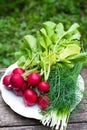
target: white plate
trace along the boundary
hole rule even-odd
[[[39,109],[38,105],[30,106],[32,107],[26,106],[24,105],[24,101],[22,97],[18,96],[15,95],[12,91],[8,91],[4,86],[2,82],[4,76],[10,73],[11,73],[12,70],[17,67],[17,63],[14,64],[8,67],[6,71],[5,72],[5,73],[2,77],[0,82],[0,86],[3,100],[4,100],[6,104],[8,104],[11,108],[13,110],[17,113],[25,117],[38,119],[39,121],[42,117],[42,116],[40,112],[40,107]]]
[[[40,112],[40,107],[39,109],[38,105],[36,105],[29,107],[28,105],[27,108],[24,104],[23,98],[19,96],[17,96],[11,91],[6,90],[2,82],[4,76],[10,73],[11,73],[12,70],[17,67],[17,61],[16,63],[11,65],[12,66],[9,66],[5,72],[5,73],[2,77],[0,83],[0,87],[2,95],[2,97],[6,104],[8,104],[11,108],[11,109],[22,116],[29,118],[33,118],[36,119],[41,120],[43,116],[42,116]],[[82,77],[80,76],[82,75],[79,75],[78,80],[78,88],[76,92],[77,98],[77,100],[76,105],[73,106],[72,111],[75,107],[81,100],[83,96],[84,95],[80,92],[83,91],[84,91],[84,82]],[[79,91],[80,90],[82,91]]]

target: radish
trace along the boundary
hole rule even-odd
[[[25,90],[25,91],[23,96],[24,100],[26,106],[30,106],[35,105],[35,104],[37,101],[38,97],[36,92],[32,89],[29,89]]]
[[[28,82],[26,81],[25,80],[21,87],[22,92],[23,91],[27,89],[28,87]]]
[[[24,85],[24,78],[19,74],[12,74],[10,81],[13,88],[13,89],[17,90],[21,90],[22,88],[23,83]]]
[[[29,74],[28,77],[28,85],[31,86],[36,86],[40,83],[41,79],[41,77],[39,73],[34,73],[36,72]]]
[[[13,71],[14,74],[22,74],[26,71],[24,69],[20,68],[15,68]]]
[[[14,93],[18,96],[23,96],[23,91],[19,90],[15,90],[14,88]]]
[[[16,95],[19,96],[23,96],[24,91],[27,89],[28,85],[27,81],[24,81],[24,82],[21,87],[20,90],[15,90],[15,88],[13,89]]]
[[[39,96],[38,100],[38,104],[40,108],[40,109],[45,110],[46,110],[50,103],[50,102],[49,98],[47,94]]]
[[[13,89],[14,93],[18,96],[23,96],[24,91],[26,90],[28,86],[27,81],[24,81],[24,82],[19,90],[14,89],[16,88]]]
[[[11,83],[10,85],[11,74],[7,75],[3,78],[3,84],[5,85],[6,89],[11,90],[12,88]]]
[[[48,82],[40,82],[37,88],[38,88],[38,91],[42,93],[48,92],[50,88],[50,86]]]

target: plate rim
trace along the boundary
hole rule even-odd
[[[38,111],[38,116],[29,116],[23,115],[23,113],[18,112],[17,109],[10,104],[8,102],[4,95],[3,90],[3,88],[6,89],[4,86],[2,80],[3,82],[3,77],[8,74],[11,73],[14,68],[18,67],[17,64],[17,62],[15,62],[15,63],[10,65],[6,70],[4,74],[3,74],[1,78],[0,83],[1,94],[4,101],[13,111],[20,115],[24,117],[31,118],[35,119],[40,120],[43,118],[43,115]],[[81,90],[82,89],[83,92],[84,90],[84,85],[85,87],[84,82],[84,81],[81,75],[79,75],[78,79],[79,85],[81,82],[82,86]],[[81,95],[81,97],[79,98],[81,98],[77,104],[75,105],[77,106],[79,104],[83,97],[83,95]],[[40,108],[38,106],[37,104],[37,108],[39,108],[39,109],[36,109],[41,111]],[[73,111],[74,107],[73,109],[70,111]],[[17,97],[16,94],[15,97]],[[7,89],[6,91],[8,91]],[[81,81],[80,82],[80,80],[81,80]],[[18,97],[19,97],[19,96],[18,95]],[[34,104],[34,106],[35,106],[35,105]],[[32,107],[33,109],[33,106]]]

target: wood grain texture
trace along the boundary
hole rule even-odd
[[[40,125],[42,126],[21,126],[13,127],[15,126],[11,127],[6,127],[0,128],[0,130],[53,130],[51,128],[44,126]],[[77,123],[75,124],[68,124],[67,130],[87,130],[87,123]]]
[[[23,117],[14,112],[9,106],[5,104],[0,94],[0,126],[11,126],[15,124],[16,125],[31,125],[40,124],[39,121],[38,121],[34,119],[31,120],[31,119]]]
[[[4,73],[6,69],[7,68],[0,68],[0,73]]]
[[[2,98],[1,93],[0,94],[0,130],[45,130],[43,129],[47,130],[51,130],[51,128],[45,126],[45,128],[40,122],[40,121],[33,119],[26,118],[21,116],[17,114],[12,110],[11,109],[8,105],[5,104]],[[67,130],[87,130],[87,99],[83,98],[83,99],[78,109],[77,108],[77,112],[73,112],[70,117],[70,120],[69,121]],[[81,73],[81,74],[84,79],[86,88],[85,88],[87,91],[87,69],[83,69]],[[1,73],[0,73],[1,76],[3,74]]]

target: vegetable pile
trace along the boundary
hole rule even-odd
[[[50,87],[49,83],[44,81],[43,82],[41,76],[39,73],[33,72],[31,73],[27,72],[30,74],[26,75],[26,71],[24,69],[20,68],[15,68],[11,73],[5,76],[4,75],[3,82],[4,86],[5,84],[6,89],[14,92],[14,94],[16,94],[18,96],[22,96],[24,100],[25,106],[32,106],[36,104],[37,102],[39,106],[42,110],[45,110],[49,104],[49,99],[47,93],[49,91]]]
[[[35,36],[31,35],[28,35],[24,36],[23,43],[18,52],[16,52],[16,56],[18,57],[18,68],[15,68],[10,75],[6,75],[3,80],[3,84],[5,85],[7,89],[10,89],[14,91],[17,95],[21,95],[24,99],[25,105],[31,106],[35,104],[36,103],[38,103],[38,105],[41,109],[41,113],[43,114],[43,118],[41,120],[43,124],[43,125],[47,125],[51,127],[56,129],[65,130],[67,126],[68,121],[71,111],[75,108],[79,98],[80,98],[79,95],[76,95],[76,91],[82,93],[77,84],[79,75],[84,63],[87,59],[87,53],[83,51],[82,45],[80,39],[81,35],[78,29],[79,25],[75,22],[66,32],[62,23],[57,24],[50,21],[46,21],[48,22],[43,23],[43,28],[36,32]]]

